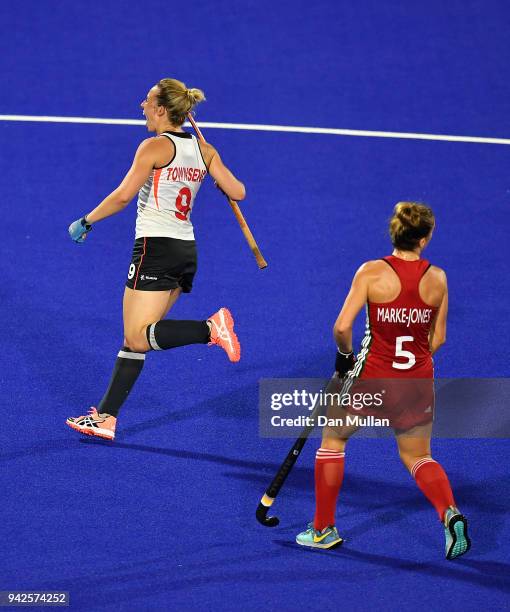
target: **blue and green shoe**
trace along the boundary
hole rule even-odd
[[[314,529],[313,523],[309,523],[306,531],[299,533],[296,538],[297,543],[303,546],[322,549],[328,549],[341,544],[343,540],[339,535],[335,526],[329,526],[323,529],[322,531]]]
[[[467,520],[455,507],[449,507],[445,513],[444,523],[445,533],[445,549],[446,559],[451,560],[467,552],[471,546],[471,542],[468,536],[467,529]]]

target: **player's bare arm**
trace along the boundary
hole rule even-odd
[[[139,146],[137,150],[131,167],[118,187],[111,193],[92,211],[86,215],[87,222],[92,224],[121,211],[125,208],[138,192],[146,181],[155,166],[161,165],[165,163],[165,157],[172,158],[168,157],[169,145],[174,146],[168,141],[163,143],[161,138],[150,138],[143,141]]]
[[[202,142],[200,146],[206,164],[209,172],[219,188],[229,197],[235,201],[240,201],[245,198],[246,192],[244,184],[236,178],[228,168],[224,165],[218,152],[211,144]]]
[[[377,268],[377,262],[370,261],[363,264],[357,271],[353,279],[350,290],[346,298],[342,308],[335,323],[333,331],[335,340],[338,348],[342,353],[352,353],[352,329],[354,321],[366,302],[368,297],[368,289],[370,280],[376,272]]]
[[[442,269],[435,266],[432,266],[429,272],[434,275],[436,284],[442,292],[442,295],[437,315],[432,324],[429,336],[429,344],[432,355],[446,342],[446,333],[448,306],[448,291],[446,274]]]

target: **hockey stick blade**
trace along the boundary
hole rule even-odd
[[[263,505],[262,500],[258,506],[256,512],[256,517],[258,522],[262,525],[266,527],[276,527],[280,522],[277,516],[267,516],[268,510],[269,512],[269,507]]]

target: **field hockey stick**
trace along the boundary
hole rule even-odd
[[[268,265],[262,254],[246,221],[237,203],[225,194],[251,250],[255,257],[259,269],[264,269]],[[202,134],[191,113],[188,113],[188,118],[200,141],[204,143],[206,142]]]
[[[310,420],[311,424],[304,427],[297,439],[279,468],[277,472],[258,505],[256,512],[256,517],[259,523],[267,527],[276,527],[280,522],[277,516],[266,516],[269,510],[302,451],[310,434],[315,427],[316,418],[322,411],[324,407],[319,403],[314,409],[310,415]],[[345,379],[338,379],[335,374],[330,380],[325,390],[326,393],[336,388],[343,390],[343,383]]]
[[[322,408],[319,404],[312,412],[310,416],[312,424],[307,426],[303,429],[281,465],[268,488],[266,490],[258,505],[256,512],[257,521],[261,524],[267,527],[275,527],[280,523],[279,518],[275,516],[267,516],[269,509],[274,502],[287,477],[291,471],[308,439],[309,435],[315,427],[315,418],[319,413]]]

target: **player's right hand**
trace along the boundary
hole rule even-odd
[[[338,350],[337,351],[335,362],[335,370],[340,378],[343,378],[347,372],[353,368],[355,361],[354,353],[352,351],[346,355]]]
[[[88,233],[92,229],[92,225],[86,221],[86,217],[83,217],[71,223],[68,230],[71,238],[74,242],[79,243],[83,243]]]

